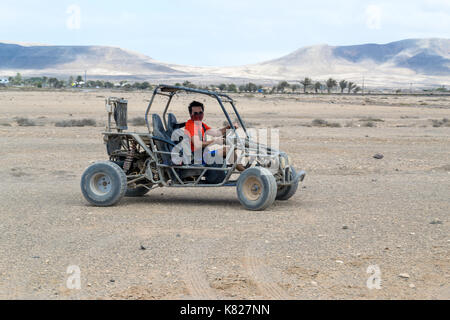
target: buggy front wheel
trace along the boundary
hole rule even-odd
[[[260,211],[265,209],[271,205],[275,200],[277,192],[277,186],[275,178],[268,169],[260,167],[254,167],[246,170],[241,174],[237,182],[237,193],[239,201],[246,209],[254,211]]]
[[[276,201],[277,200],[285,201],[288,200],[294,196],[298,188],[300,178],[297,178],[297,173],[294,168],[291,167],[290,174],[290,179],[292,182],[292,184],[279,187],[277,191]]]
[[[87,201],[94,205],[103,207],[112,206],[119,202],[123,197],[127,190],[127,177],[121,168],[115,163],[107,161],[108,162],[102,162],[96,163],[87,168],[85,172],[83,173],[81,181],[81,188],[83,195]]]

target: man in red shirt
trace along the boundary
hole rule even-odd
[[[205,149],[209,149],[208,147],[215,145],[219,145],[219,147],[213,151],[215,156],[223,159],[227,153],[227,147],[223,145],[223,138],[230,126],[219,129],[213,129],[204,123],[203,124],[204,112],[204,105],[197,101],[193,101],[189,106],[189,111],[191,118],[185,125],[185,131],[191,138],[191,150],[194,154],[199,152],[203,155]],[[205,132],[210,136],[217,137],[221,137],[208,141],[207,142]],[[244,171],[246,169],[239,163],[236,168],[240,171]],[[233,125],[238,128],[237,124]]]

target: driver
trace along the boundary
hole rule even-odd
[[[202,156],[205,152],[210,154],[214,157],[225,158],[227,153],[227,146],[223,145],[225,135],[227,130],[232,129],[229,125],[220,129],[213,129],[204,123],[203,122],[205,109],[203,103],[194,100],[189,106],[189,112],[191,119],[185,123],[185,131],[191,138],[191,151],[195,154],[201,152]],[[235,168],[239,171],[244,171],[245,169],[242,164],[238,164]],[[207,141],[205,133],[216,138],[217,139]],[[232,124],[237,128],[238,128],[238,124]],[[236,162],[236,153],[234,159]]]

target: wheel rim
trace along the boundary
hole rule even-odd
[[[93,175],[90,180],[90,187],[93,192],[97,195],[102,196],[108,194],[111,190],[111,180],[110,176],[104,173],[98,173],[94,175]]]
[[[258,178],[254,177],[248,177],[250,178],[246,179],[243,185],[243,192],[246,198],[252,201],[254,201],[258,200],[261,196],[263,187],[261,182]]]

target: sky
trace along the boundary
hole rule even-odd
[[[0,0],[0,41],[50,44],[55,45],[100,45],[115,46],[141,53],[163,62],[199,66],[232,66],[256,63],[281,57],[305,46],[321,44],[338,45],[350,45],[368,43],[387,43],[409,38],[450,38],[450,0],[394,0],[390,1],[340,0],[301,1],[297,0],[184,0],[149,1],[139,0],[95,0],[56,0],[20,0],[12,1]]]

